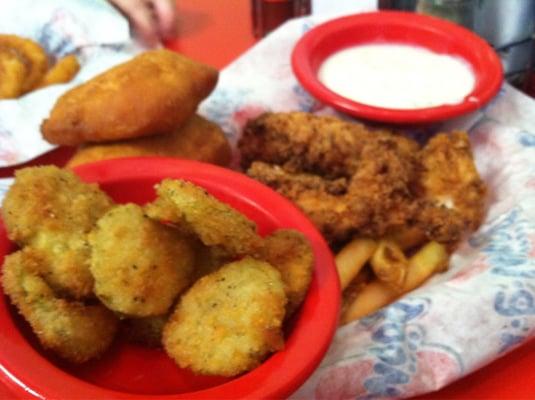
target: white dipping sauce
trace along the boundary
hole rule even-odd
[[[351,47],[335,53],[326,59],[319,69],[318,78],[326,87],[344,97],[368,105],[394,109],[417,109],[449,104],[459,104],[473,90],[475,83],[475,76],[469,64],[461,58],[435,53],[422,47],[398,44],[371,44]]]

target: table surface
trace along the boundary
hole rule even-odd
[[[232,5],[227,1],[201,0],[177,0],[179,15],[179,34],[177,39],[166,43],[166,46],[190,57],[221,69],[257,42],[252,33],[250,0],[233,0]],[[437,392],[419,397],[419,399],[535,399],[535,339],[518,349],[485,367]],[[59,148],[25,165],[45,164],[50,163],[62,164],[72,155],[72,148]],[[12,176],[13,168],[2,168],[0,172],[0,177]],[[0,386],[0,398],[9,398],[8,393]]]

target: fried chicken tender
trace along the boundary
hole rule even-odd
[[[2,217],[6,227],[9,239],[20,245],[29,245],[42,252],[49,269],[45,276],[47,283],[58,293],[81,299],[92,295],[93,279],[89,270],[90,249],[87,236],[102,215],[113,206],[113,201],[95,184],[83,183],[74,173],[52,166],[22,168],[16,172],[14,184],[10,188],[2,203]]]
[[[247,169],[253,161],[262,161],[267,163],[280,165],[292,172],[305,172],[317,174],[327,179],[334,179],[342,177],[350,178],[359,167],[359,159],[365,145],[371,142],[386,142],[395,144],[400,153],[408,154],[418,148],[417,143],[407,138],[384,131],[373,131],[360,124],[347,122],[334,117],[320,116],[302,112],[292,112],[288,113],[266,113],[254,120],[249,121],[238,144],[241,155],[242,168]]]
[[[238,211],[217,199],[202,188],[190,182],[180,180],[164,179],[156,188],[158,197],[154,202],[147,204],[145,208],[147,215],[154,219],[173,223],[184,226],[200,238],[202,243],[207,246],[216,246],[225,251],[231,256],[242,256],[254,253],[261,246],[261,239],[257,232],[256,224]]]
[[[423,198],[424,206],[418,217],[418,225],[432,237],[439,241],[446,242],[454,242],[460,240],[465,232],[477,229],[483,220],[485,207],[486,187],[479,175],[473,160],[468,135],[464,132],[457,131],[450,134],[441,133],[431,138],[421,152],[420,157],[422,169],[418,184],[418,195]]]
[[[162,315],[166,313],[179,293],[190,284],[194,265],[194,254],[191,244],[174,229],[146,217],[141,207],[133,203],[114,207],[98,220],[96,228],[91,232],[89,239],[92,249],[90,270],[95,282],[94,289],[96,295],[108,308],[124,315],[141,317]]]
[[[329,117],[295,112],[291,113],[268,113],[248,123],[239,142],[242,164],[248,175],[266,184],[296,203],[311,219],[331,244],[336,247],[355,236],[381,238],[400,231],[417,229],[423,231],[427,240],[436,240],[452,248],[459,242],[462,233],[477,228],[483,218],[485,186],[477,173],[473,160],[467,135],[463,133],[439,134],[422,148],[417,142],[400,134],[378,130],[374,131],[363,126]]]
[[[164,350],[183,368],[189,368],[194,372],[200,374],[226,376],[234,376],[258,366],[271,352],[279,350],[283,347],[282,323],[284,319],[286,302],[285,286],[277,269],[265,262],[247,257],[239,261],[228,264],[217,271],[200,279],[184,294],[164,329],[163,338]]]
[[[50,70],[49,69],[43,78],[39,83],[37,87],[45,87],[51,85],[65,83],[71,81],[74,77],[80,70],[80,65],[76,56],[72,55],[68,55],[58,60]]]
[[[118,327],[118,321],[112,312],[101,305],[86,305],[80,302],[66,300],[58,297],[46,282],[45,278],[48,270],[45,259],[41,258],[39,252],[27,246],[22,250],[7,256],[3,264],[2,284],[4,292],[22,315],[29,323],[43,347],[51,350],[63,358],[74,363],[82,363],[101,356],[112,342]]]
[[[9,50],[18,56],[25,66],[25,76],[22,88],[22,94],[34,89],[44,76],[48,68],[48,58],[43,48],[36,42],[30,39],[14,35],[0,34],[0,50]]]
[[[218,71],[208,66],[198,63],[172,51],[164,50],[153,50],[144,53],[99,75],[85,83],[67,92],[58,99],[49,116],[42,124],[41,131],[45,139],[51,143],[63,145],[77,145],[87,142],[97,142],[110,141],[168,133],[182,126],[195,111],[198,105],[215,87],[218,77]]]
[[[416,175],[415,155],[409,152],[410,147],[405,140],[391,140],[389,136],[382,138],[378,131],[378,137],[359,144],[359,154],[354,164],[348,163],[351,173],[341,174],[327,173],[331,178],[308,172],[292,172],[292,168],[257,161],[252,163],[247,171],[248,175],[268,185],[293,201],[307,214],[331,244],[342,243],[357,234],[374,237],[383,236],[393,228],[406,223],[413,215],[416,209],[412,201],[410,186]],[[318,165],[323,161],[319,156]],[[303,166],[298,168],[307,169]]]
[[[0,48],[0,99],[10,99],[19,97],[23,92],[24,82],[26,75],[26,68],[22,60],[13,52]]]
[[[297,231],[289,229],[279,229],[264,238],[263,246],[260,252],[260,258],[278,269],[281,274],[282,279],[286,286],[286,292],[288,300],[287,309],[287,316],[292,315],[302,303],[305,297],[311,282],[312,278],[314,258],[312,249],[309,241],[304,235]]]
[[[67,168],[90,162],[121,157],[144,156],[161,156],[181,158],[211,163],[227,167],[231,159],[231,149],[229,143],[220,127],[198,115],[193,115],[184,126],[174,130],[170,133],[160,135],[100,144],[87,145],[81,146],[67,164]]]

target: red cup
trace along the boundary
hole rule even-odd
[[[177,399],[245,399],[284,398],[296,390],[313,372],[325,354],[337,327],[340,302],[340,287],[332,253],[316,228],[294,205],[274,191],[242,174],[223,168],[198,162],[154,157],[109,160],[80,166],[74,170],[85,182],[97,182],[117,203],[132,202],[142,204],[155,198],[154,185],[164,178],[185,179],[203,187],[222,201],[234,207],[256,222],[262,236],[278,228],[292,228],[300,231],[310,240],[315,258],[313,277],[307,296],[298,313],[289,325],[284,349],[275,353],[258,367],[249,372],[233,378],[199,376],[178,367],[162,350],[148,349],[118,341],[101,359],[78,366],[65,364],[43,350],[28,326],[13,309],[5,296],[0,296],[0,380],[17,398],[62,399],[139,399],[144,398],[172,400]],[[15,247],[7,238],[4,226],[0,224],[0,253],[3,257]]]
[[[469,30],[448,21],[429,16],[405,12],[381,11],[353,15],[331,20],[310,30],[301,38],[293,49],[291,61],[293,70],[298,80],[308,92],[322,102],[350,115],[368,120],[398,124],[420,124],[440,121],[466,114],[483,106],[495,96],[503,81],[503,71],[501,62],[495,51],[481,38]],[[458,104],[416,109],[393,109],[371,106],[348,99],[330,90],[319,81],[317,74],[322,62],[334,53],[348,47],[372,43],[386,43],[411,45],[423,47],[440,54],[445,54],[462,58],[469,63],[475,75],[476,81],[474,89]]]

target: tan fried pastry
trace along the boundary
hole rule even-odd
[[[198,105],[215,87],[218,77],[218,71],[208,66],[198,63],[172,51],[164,50],[153,50],[144,53],[99,75],[85,83],[67,92],[58,99],[49,116],[41,125],[41,131],[45,139],[54,144],[67,145],[77,145],[87,142],[101,142],[168,133],[182,126],[195,111]]]
[[[81,164],[102,160],[123,157],[146,156],[163,156],[194,160],[225,166],[229,164],[231,157],[231,151],[230,146],[222,130],[215,124],[198,115],[193,115],[184,126],[176,129],[169,133],[153,136],[106,143],[82,145],[66,165],[71,168]]]

